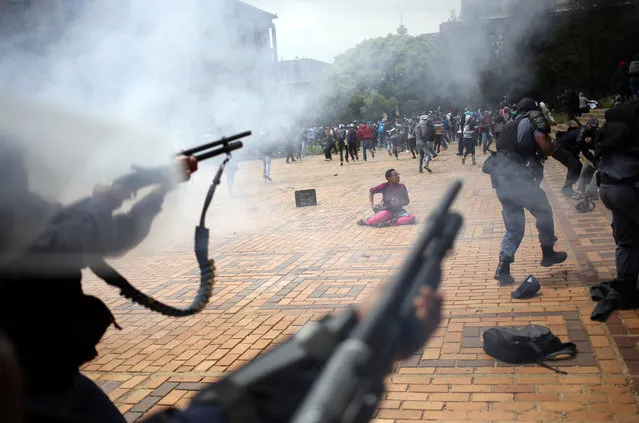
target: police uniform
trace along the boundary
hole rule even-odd
[[[535,101],[524,99],[518,107],[519,118],[508,124],[501,134],[497,144],[498,153],[495,159],[495,166],[491,175],[493,186],[503,209],[502,214],[506,230],[501,246],[500,259],[495,278],[503,283],[513,283],[510,273],[510,266],[525,234],[525,208],[535,217],[543,254],[542,266],[550,266],[565,261],[568,254],[554,251],[554,245],[557,239],[555,235],[553,213],[546,194],[540,187],[543,177],[543,164],[538,154],[538,148],[535,137],[541,134],[549,133],[549,126],[542,113],[536,110]]]
[[[124,200],[123,196],[106,193],[96,195],[62,210],[56,210],[46,228],[20,255],[3,261],[0,266],[0,330],[6,333],[16,351],[24,382],[26,422],[48,422],[87,421],[98,423],[124,423],[125,419],[99,387],[80,373],[79,368],[97,356],[96,346],[108,328],[116,321],[107,306],[100,299],[85,294],[82,289],[82,269],[91,264],[93,255],[100,257],[111,257],[123,254],[140,243],[147,235],[152,221],[161,209],[166,189],[171,185],[172,175],[161,170],[156,181],[164,183],[164,188],[153,191],[133,207],[130,212],[113,216],[113,211],[119,208]],[[11,192],[21,202],[3,203],[4,218],[0,230],[0,239],[11,233],[12,226],[23,218],[35,196],[26,190],[26,184],[20,184],[20,190]],[[54,205],[43,203],[39,207],[57,209]]]
[[[605,206],[612,212],[612,223],[613,235],[616,245],[616,259],[617,281],[624,281],[620,285],[629,290],[636,291],[639,274],[639,145],[635,145],[626,151],[608,152],[603,153],[598,163],[598,168],[601,176],[600,197]]]

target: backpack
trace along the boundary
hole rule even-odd
[[[341,142],[345,141],[346,137],[346,130],[344,129],[339,129],[337,133],[337,137],[338,141],[342,141]]]
[[[347,141],[352,144],[356,143],[358,139],[356,130],[350,128],[347,134]]]
[[[421,138],[424,142],[428,142],[428,126],[425,121],[424,123],[420,123],[418,126],[420,132]]]
[[[496,146],[498,151],[506,151],[512,153],[514,152],[518,143],[518,130],[520,122],[524,118],[528,115],[522,115],[513,120],[510,121],[505,125],[496,142]]]
[[[436,132],[434,124],[426,123],[422,126],[422,139],[423,139],[427,142],[434,142],[435,140],[435,136]]]
[[[568,373],[553,368],[545,364],[544,361],[553,360],[562,355],[568,355],[571,359],[577,354],[577,347],[573,342],[564,343],[546,327],[534,325],[529,325],[521,328],[505,327],[494,327],[487,330],[483,333],[484,351],[489,355],[501,361],[512,364],[530,364],[535,363],[541,366],[562,374]]]

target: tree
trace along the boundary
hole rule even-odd
[[[513,101],[528,94],[551,102],[566,85],[585,92],[588,97],[595,98],[612,94],[611,80],[621,60],[627,61],[639,52],[639,1],[619,0],[572,0],[571,11],[542,16],[545,23],[543,31],[521,31],[521,19],[473,20],[472,25],[452,19],[443,34],[412,36],[390,35],[365,41],[337,57],[330,71],[323,104],[326,118],[333,122],[346,122],[353,119],[374,119],[384,112],[392,115],[397,107],[405,117],[439,106],[446,108],[461,108],[466,106],[495,105],[505,96]],[[540,13],[537,2],[522,2],[532,12]],[[520,12],[519,16],[533,16]]]
[[[387,37],[366,40],[338,57],[331,68],[325,98],[322,104],[331,104],[332,110],[327,113],[327,118],[344,122],[354,119],[372,119],[380,117],[382,113],[393,113],[397,107],[406,114],[405,110],[418,110],[425,107],[435,97],[430,83],[436,80],[434,73],[437,50],[436,39],[429,35],[411,36],[388,35]],[[345,109],[340,104],[348,104]]]

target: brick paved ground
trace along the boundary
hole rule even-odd
[[[587,215],[576,214],[573,202],[558,194],[565,175],[559,163],[549,161],[545,185],[556,213],[559,248],[570,251],[568,262],[550,269],[542,268],[534,221],[527,215],[527,233],[512,270],[518,282],[531,272],[541,279],[543,287],[539,297],[522,302],[510,298],[513,287],[499,287],[492,278],[504,229],[497,199],[480,167],[463,166],[450,149],[433,163],[434,175],[418,174],[416,161],[405,154],[396,162],[383,153],[368,163],[358,162],[344,166],[315,157],[287,166],[282,159],[273,161],[273,185],[261,183],[261,162],[240,163],[235,198],[223,191],[211,210],[213,255],[220,275],[212,303],[201,315],[185,319],[166,318],[131,305],[102,283],[89,276],[86,290],[103,298],[113,310],[123,331],[110,330],[99,348],[100,356],[83,370],[101,385],[130,421],[165,406],[183,406],[200,388],[294,333],[309,320],[361,298],[389,277],[399,266],[423,226],[380,229],[355,226],[356,220],[369,214],[366,189],[382,181],[385,169],[396,167],[411,196],[410,210],[423,218],[453,178],[462,178],[466,185],[455,206],[464,213],[466,224],[449,259],[445,263],[442,288],[446,298],[444,323],[423,351],[400,365],[389,379],[387,396],[377,416],[379,422],[429,421],[520,422],[631,422],[639,420],[632,382],[639,382],[639,315],[634,310],[614,315],[605,326],[588,319],[593,307],[587,287],[614,273],[614,249],[606,214],[599,209]],[[207,168],[176,197],[187,203],[179,212],[170,212],[154,228],[155,234],[137,255],[114,263],[138,286],[171,304],[188,304],[196,288],[197,272],[192,251],[191,233],[211,170]],[[580,354],[560,367],[569,373],[563,377],[540,367],[502,365],[482,353],[480,333],[487,327],[523,325],[530,323],[548,325],[556,334],[579,344]],[[293,191],[316,187],[319,205],[313,208],[295,209]]]

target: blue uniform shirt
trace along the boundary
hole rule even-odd
[[[601,158],[599,162],[599,171],[603,174],[616,179],[620,179],[635,178],[639,177],[639,147],[633,147],[631,150],[631,154],[613,153],[605,153]]]
[[[537,149],[537,144],[535,138],[543,133],[537,130],[533,130],[532,125],[529,118],[525,118],[520,121],[518,128],[518,147],[517,149],[520,154],[525,157],[531,157],[535,156]]]

